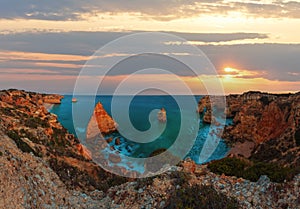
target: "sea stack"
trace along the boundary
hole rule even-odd
[[[165,123],[167,119],[166,112],[167,111],[163,108],[160,108],[162,109],[158,112],[158,116],[157,117],[160,122]]]
[[[88,124],[87,129],[87,139],[94,137],[99,134],[104,135],[106,135],[116,131],[117,129],[117,124],[105,110],[103,107],[103,105],[99,102],[96,106],[94,110],[94,112]]]

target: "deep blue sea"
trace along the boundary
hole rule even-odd
[[[155,109],[165,108],[167,113],[167,122],[164,130],[157,140],[147,143],[138,143],[130,140],[119,134],[114,134],[106,137],[120,137],[122,144],[114,147],[123,154],[133,157],[147,157],[154,151],[161,148],[168,148],[173,144],[180,129],[181,123],[181,118],[180,111],[183,111],[171,96],[135,96],[130,104],[129,111],[130,123],[139,131],[147,131],[151,126],[149,119],[149,115],[152,110]],[[111,110],[112,96],[98,96],[94,98],[90,96],[76,96],[77,102],[72,104],[72,95],[65,95],[60,105],[54,105],[50,111],[58,116],[59,122],[72,133],[84,142],[86,133],[86,128],[92,114],[94,106],[97,102],[101,102],[107,112],[111,115]],[[196,139],[192,147],[186,156],[190,158],[199,164],[204,163],[199,161],[199,156],[204,144],[208,137],[210,126],[211,125],[203,124],[201,119],[199,119],[199,128]],[[214,152],[205,162],[222,158],[226,155],[229,150],[223,140],[221,140]],[[126,101],[126,96],[119,96],[120,101],[115,108],[126,111],[122,103],[122,100]],[[80,114],[80,119],[73,123],[72,108],[72,106],[79,116]],[[194,98],[197,103],[201,97],[201,96],[195,96]]]

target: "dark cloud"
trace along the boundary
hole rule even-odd
[[[300,3],[295,1],[275,1],[272,3],[260,3],[258,0],[257,3],[253,3],[238,1],[234,2],[226,2],[222,0],[207,0],[203,1],[197,0],[187,0],[183,1],[173,0],[154,0],[150,1],[146,0],[132,0],[127,2],[123,0],[100,0],[96,1],[90,0],[61,0],[57,1],[45,0],[47,1],[31,0],[22,1],[16,0],[1,0],[0,14],[0,18],[11,19],[19,18],[32,19],[55,20],[74,20],[83,19],[82,14],[86,14],[93,16],[100,13],[107,13],[130,12],[137,13],[138,17],[166,21],[184,17],[199,16],[206,14],[226,14],[232,11],[239,11],[249,15],[264,17],[277,17],[300,18]]]
[[[44,53],[65,54],[87,55],[91,55],[100,47],[114,40],[123,36],[132,34],[136,32],[144,32],[142,31],[136,31],[132,32],[66,32],[62,33],[40,32],[30,32],[10,34],[4,34],[0,35],[0,49],[14,51],[40,52]],[[237,40],[252,39],[263,39],[268,38],[268,34],[254,33],[190,33],[166,32],[181,37],[189,41],[196,41],[209,43],[210,42],[221,42]]]

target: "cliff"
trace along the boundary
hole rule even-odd
[[[96,190],[104,190],[108,189],[107,183],[113,179],[118,183],[118,177],[106,172],[92,161],[90,152],[82,145],[76,137],[68,132],[57,120],[57,116],[48,112],[44,106],[44,101],[49,102],[48,98],[55,99],[55,101],[61,100],[62,96],[41,94],[15,90],[0,91],[0,111],[1,115],[0,119],[1,131],[6,135],[12,139],[19,149],[25,153],[30,153],[46,162],[53,171],[57,174],[60,179],[68,189],[73,189],[88,192]]]
[[[294,94],[272,94],[257,92],[248,92],[241,95],[230,95],[226,97],[227,108],[226,113],[227,118],[233,119],[233,125],[227,126],[224,131],[223,138],[235,147],[237,145],[240,147],[233,153],[243,155],[247,157],[263,161],[278,162],[282,164],[296,165],[300,165],[300,111],[300,93]],[[206,117],[209,123],[210,119],[210,107],[211,105],[209,97],[203,97],[199,103],[199,112],[204,114],[204,121]],[[244,145],[251,148],[250,154],[246,154],[240,151]],[[204,111],[205,108],[209,111]]]
[[[217,209],[226,208],[297,208],[299,201],[299,185],[300,179],[299,175],[285,183],[272,183],[268,177],[262,176],[256,183],[240,178],[212,173],[206,165],[197,165],[192,161],[188,159],[175,166],[165,173],[154,177],[143,179],[127,179],[108,173],[91,161],[91,155],[88,149],[79,143],[78,139],[61,126],[56,116],[48,112],[44,106],[45,97],[57,97],[53,95],[45,95],[36,93],[14,90],[0,91],[0,183],[1,187],[0,198],[0,208],[132,208],[176,208],[180,207],[199,208],[213,208]],[[97,105],[98,109],[94,114],[97,127],[99,131],[98,123],[104,123],[111,124],[105,133],[115,130],[116,126],[112,126],[111,119],[97,121],[97,115],[105,116],[102,105]],[[104,142],[96,137],[98,142]],[[94,148],[98,149],[96,142]]]

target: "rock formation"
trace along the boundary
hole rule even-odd
[[[88,124],[87,129],[87,139],[92,138],[99,134],[104,135],[117,131],[117,125],[113,119],[108,114],[103,107],[103,105],[99,102],[96,106],[94,110],[93,114]]]
[[[163,108],[161,108],[161,109],[158,113],[157,117],[160,122],[165,123],[167,119],[166,110]]]
[[[226,107],[225,98],[216,96],[205,96],[201,98],[198,104],[198,113],[203,115],[203,122],[207,124],[211,124],[219,126],[220,124],[217,120],[215,116],[217,115],[221,115],[222,117],[222,114],[218,114]],[[213,114],[214,112],[214,116]]]

